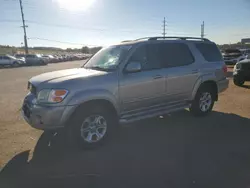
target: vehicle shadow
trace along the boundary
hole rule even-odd
[[[247,89],[250,89],[250,85],[242,85],[244,86],[240,86]]]
[[[93,188],[98,187],[112,187],[116,188],[135,187],[177,187],[206,187],[210,188],[233,187],[248,187],[250,183],[250,119],[233,114],[229,114],[218,112],[214,112],[210,115],[205,117],[199,118],[192,117],[189,112],[184,111],[158,118],[150,119],[122,127],[117,136],[101,147],[94,150],[82,150],[66,147],[63,134],[59,133],[44,133],[38,141],[33,153],[33,157],[28,161],[29,150],[19,154],[9,161],[0,174],[0,187],[37,187],[41,188],[60,187],[89,187]]]
[[[227,78],[232,78],[233,76],[233,70],[228,70],[227,74]]]

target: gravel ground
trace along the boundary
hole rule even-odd
[[[0,175],[0,187],[19,187],[17,185],[25,187],[102,187],[203,187],[250,187],[250,82],[246,83],[246,87],[238,87],[233,84],[230,77],[230,88],[220,95],[213,112],[209,116],[201,118],[195,118],[186,111],[176,113],[159,118],[151,119],[122,127],[120,132],[115,141],[107,143],[101,148],[90,151],[81,151],[62,147],[63,137],[59,134],[55,136],[31,128],[21,119],[19,110],[23,99],[26,94],[27,80],[33,76],[41,73],[68,68],[78,67],[83,63],[77,61],[38,67],[25,67],[13,69],[0,69],[1,90],[0,99],[0,167],[4,167]]]

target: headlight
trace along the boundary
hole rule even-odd
[[[238,62],[235,66],[235,67],[237,70],[241,69],[241,64],[239,63]]]
[[[58,103],[62,102],[67,95],[68,93],[68,91],[64,89],[45,89],[41,90],[38,94],[37,101],[39,103]]]

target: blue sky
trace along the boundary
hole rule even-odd
[[[205,21],[205,31],[206,37],[220,44],[238,42],[241,38],[250,37],[250,0],[156,0],[152,1],[138,0],[23,0],[23,7],[28,26],[27,31],[29,46],[52,46],[65,48],[68,47],[80,47],[84,44],[89,45],[107,45],[118,42],[123,40],[134,39],[146,36],[159,36],[162,32],[162,25],[163,17],[166,16],[167,26],[167,35],[190,36],[200,36],[200,26],[203,20]],[[19,0],[0,0],[0,22],[1,26],[0,33],[0,44],[20,46],[23,39],[23,32],[21,26],[21,17],[19,4]],[[53,41],[39,40],[36,38],[53,40]],[[61,41],[61,43],[54,41]]]

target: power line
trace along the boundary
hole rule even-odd
[[[24,14],[23,11],[22,0],[19,0],[21,13],[23,26],[22,25],[24,32],[24,39],[25,49],[25,53],[28,54],[28,46],[27,39],[26,28],[27,26],[25,24]]]
[[[38,40],[53,42],[65,44],[77,45],[86,46],[96,46],[98,45],[93,45],[78,43],[76,43],[64,41],[55,40],[43,38],[37,37],[30,37],[27,39],[31,40],[29,39]]]
[[[28,23],[33,24],[42,25],[52,27],[59,27],[71,29],[88,30],[96,31],[101,32],[99,31],[104,32],[114,31],[115,30],[109,29],[104,29],[88,27],[76,26],[71,25],[59,24],[46,23],[40,22],[29,20],[27,20]],[[150,30],[150,31],[144,30],[138,31],[140,30],[119,30],[121,29],[117,30],[118,32],[131,33],[136,31],[137,32],[144,32],[146,31],[147,33],[151,32],[152,33],[156,33],[159,31],[155,30],[156,31]]]

